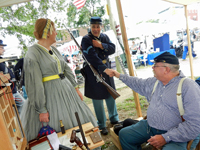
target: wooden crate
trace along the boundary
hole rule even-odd
[[[116,135],[113,129],[114,128],[110,128],[110,132],[112,141],[119,150],[123,150],[122,149],[119,139],[118,135]]]
[[[119,150],[123,150],[122,149],[119,139],[118,135],[116,135],[113,129],[114,128],[110,128],[110,132],[112,141]],[[142,120],[143,118],[144,117],[140,117],[135,120]]]
[[[10,78],[9,74],[3,75],[1,72],[0,74],[0,79],[1,77],[0,84],[1,87],[0,92],[0,148],[3,150],[23,150],[25,149],[27,145],[27,141],[23,130],[19,116],[12,93],[10,86],[5,86],[5,83],[8,83],[8,79]]]

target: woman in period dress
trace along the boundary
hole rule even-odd
[[[95,126],[97,126],[95,118],[90,110],[83,100],[83,96],[79,90],[73,74],[70,68],[65,61],[62,56],[56,48],[50,45],[56,42],[56,37],[57,33],[53,22],[49,19],[45,19],[41,18],[36,21],[34,34],[38,42],[29,48],[24,60],[25,82],[28,98],[28,99],[24,105],[21,115],[22,124],[26,135],[27,141],[29,141],[37,137],[39,131],[42,126],[42,122],[48,123],[49,126],[56,130],[56,132],[61,132],[59,120],[62,120],[66,130],[73,127],[78,126],[78,124],[75,115],[77,111],[82,124],[90,122]]]

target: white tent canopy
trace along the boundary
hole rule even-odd
[[[162,0],[164,1],[171,2],[172,3],[184,5],[188,5],[194,3],[200,2],[200,0]]]
[[[166,33],[170,31],[170,26],[165,25],[167,24],[155,23],[143,23],[139,24],[133,27],[132,29],[128,30],[127,31],[127,35],[128,39],[131,38],[135,37],[139,37],[143,35],[143,36],[146,35],[156,35],[160,33]]]

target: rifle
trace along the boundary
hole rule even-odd
[[[107,89],[108,91],[114,99],[115,99],[120,96],[110,85],[105,82],[93,66],[89,63],[84,55],[85,54],[82,54],[83,58],[85,61],[89,66],[93,73],[96,78],[97,82],[99,82],[103,84]],[[77,42],[73,35],[72,34],[69,29],[67,29],[74,41],[80,50],[83,52],[82,48],[80,46]]]

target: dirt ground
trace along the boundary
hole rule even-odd
[[[119,90],[116,91],[121,95],[120,97],[116,99],[116,106],[118,103],[122,103],[125,99],[132,97],[133,97],[133,93],[131,89],[127,87],[126,88],[122,88]],[[134,107],[132,110],[126,111],[128,110],[124,111],[122,108],[122,110],[118,110],[118,113],[120,121],[122,121],[128,118],[134,119],[138,118],[137,113],[136,115],[136,110]],[[101,148],[104,149],[109,150],[113,150],[117,149],[112,142],[110,133],[108,135],[102,135],[103,141],[104,139],[105,145]],[[111,124],[110,123],[108,115],[107,108],[105,102],[104,103],[104,107],[106,112],[107,118],[107,128],[109,132],[110,132],[110,128],[114,126]],[[89,108],[90,108],[94,115],[95,117],[95,114],[92,102],[89,105],[88,103]],[[142,115],[145,116],[146,114],[146,110],[142,110]]]

